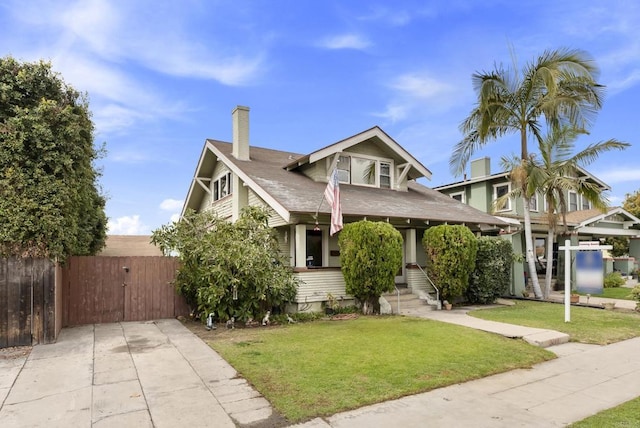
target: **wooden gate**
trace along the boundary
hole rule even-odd
[[[67,326],[124,321],[136,321],[175,317],[180,315],[187,316],[190,310],[182,297],[176,294],[173,283],[178,265],[178,259],[169,257],[116,257],[88,256],[69,258],[62,270],[63,326]]]
[[[48,259],[14,258],[0,258],[0,348],[15,346],[23,346],[38,343],[48,343],[55,340],[55,264]]]

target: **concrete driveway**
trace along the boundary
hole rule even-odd
[[[198,426],[235,427],[268,420],[273,414],[270,404],[243,379],[239,378],[235,370],[214,351],[175,319],[149,322],[129,322],[85,326],[63,329],[56,344],[35,346],[29,356],[17,356],[0,360],[0,426],[4,428],[15,427],[163,427]]]

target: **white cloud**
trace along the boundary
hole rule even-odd
[[[433,98],[437,96],[454,92],[454,86],[444,81],[436,79],[425,73],[409,73],[398,76],[391,85],[391,87],[400,91],[411,97],[424,98]]]
[[[113,220],[109,220],[107,225],[108,233],[115,235],[139,235],[148,233],[148,227],[141,222],[139,215],[134,215],[130,216],[123,216]]]
[[[320,46],[329,49],[352,49],[361,50],[366,48],[370,46],[370,42],[362,36],[355,34],[344,34],[342,35],[332,36],[326,38],[320,42]]]
[[[177,223],[180,219],[180,214],[178,213],[174,213],[173,215],[172,213],[170,220],[175,223],[176,221]]]
[[[170,199],[171,198],[163,200],[160,204],[160,209],[164,210],[165,211],[171,211],[180,210],[184,204],[184,200]]]
[[[596,176],[606,183],[611,184],[627,182],[635,182],[640,181],[640,170],[633,168],[617,168],[601,172],[594,173],[595,177]]]

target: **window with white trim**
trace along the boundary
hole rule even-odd
[[[216,201],[225,197],[232,194],[232,179],[231,172],[227,172],[212,182],[212,200]]]
[[[584,195],[581,195],[582,205],[581,203],[582,209],[583,210],[588,210],[592,208],[591,203]]]
[[[450,194],[450,196],[451,198],[463,203],[466,203],[465,192],[463,191],[461,192],[459,192]]]
[[[538,210],[538,195],[536,192],[531,198],[529,202],[529,205],[530,211],[537,212]]]
[[[351,155],[343,154],[339,156],[336,168],[338,173],[338,178],[341,183],[383,188],[391,188],[393,180],[393,162],[390,160],[377,158],[365,155]]]
[[[568,195],[569,197],[569,203],[568,210],[569,212],[578,210],[578,196],[576,192],[572,192],[570,191]]]
[[[495,201],[501,197],[510,193],[510,183],[505,183],[501,184],[497,184],[493,186],[493,197]],[[511,211],[511,198],[507,198],[507,200],[503,202],[502,206],[496,206],[496,211]]]

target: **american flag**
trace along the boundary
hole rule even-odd
[[[343,228],[343,219],[340,201],[340,193],[338,175],[337,169],[334,170],[329,180],[324,193],[325,198],[331,207],[331,220],[330,235],[332,236]]]

